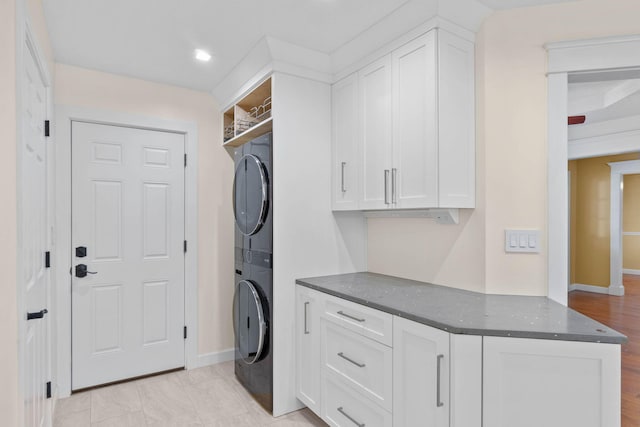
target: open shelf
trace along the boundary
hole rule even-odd
[[[227,141],[223,142],[223,146],[228,147],[236,147],[241,145],[262,135],[272,131],[272,124],[273,122],[271,116],[269,118],[250,128],[244,132]]]
[[[268,78],[231,107],[223,113],[223,146],[238,146],[254,138],[272,130],[271,107],[271,78]]]

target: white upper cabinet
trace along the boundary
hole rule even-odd
[[[360,90],[359,102],[360,116],[360,161],[361,165],[360,180],[360,194],[359,209],[383,209],[391,204],[390,183],[392,146],[391,111],[391,56],[385,56],[361,70],[358,75]]]
[[[437,93],[436,52],[436,32],[432,31],[392,52],[393,94],[393,153],[392,182],[393,201],[396,208],[418,208],[438,206],[438,145],[437,122],[438,113],[436,106]]]
[[[333,164],[332,175],[332,210],[355,210],[358,206],[358,176],[359,172],[358,139],[358,81],[357,74],[353,74],[332,86],[332,160]]]
[[[434,29],[409,42],[360,70],[356,76],[352,75],[334,85],[334,112],[333,123],[334,163],[333,167],[334,187],[333,210],[356,210],[447,208],[475,208],[475,134],[474,43],[441,29]],[[355,203],[349,190],[339,186],[345,180],[349,181],[355,169],[358,183],[358,191]],[[344,152],[357,141],[356,164],[343,166]],[[352,102],[352,86],[359,86],[355,113]],[[350,119],[358,115],[358,121],[348,121],[352,126],[347,126],[345,119]]]

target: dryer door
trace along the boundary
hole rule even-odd
[[[241,358],[246,364],[252,364],[260,359],[265,349],[267,326],[264,314],[263,304],[263,300],[255,283],[249,280],[242,280],[237,284],[234,299],[233,312],[234,322],[234,330],[236,342],[236,349],[237,357]]]
[[[238,163],[235,173],[233,193],[233,205],[236,224],[241,233],[246,236],[251,236],[258,232],[263,226],[268,213],[269,205],[269,191],[268,178],[265,166],[257,156],[249,154],[242,157]]]

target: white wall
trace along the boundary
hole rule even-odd
[[[2,315],[0,323],[0,334],[3,343],[0,355],[0,410],[4,424],[16,426],[21,409],[18,392],[18,339],[16,279],[17,241],[16,227],[17,223],[16,212],[16,95],[15,87],[16,75],[16,39],[15,0],[0,1],[0,54],[2,58],[0,62],[0,92],[2,99],[0,106],[0,141],[2,152],[0,159],[0,194],[2,198],[2,206],[0,210],[0,311]]]
[[[80,106],[174,120],[196,122],[198,130],[198,232],[199,236],[198,339],[198,354],[203,355],[227,350],[233,346],[233,338],[231,322],[231,309],[233,294],[233,219],[230,201],[233,175],[233,160],[222,146],[221,125],[221,111],[210,94],[61,64],[56,64],[56,89],[55,102],[59,105]]]
[[[640,34],[640,3],[634,0],[584,1],[496,12],[486,19],[477,35],[476,49],[477,165],[477,208],[463,227],[438,226],[426,220],[403,220],[389,219],[369,221],[369,270],[493,293],[547,295],[547,255],[546,251],[547,167],[546,163],[547,107],[546,52],[543,45],[548,42],[619,35]],[[504,249],[504,229],[517,227],[542,229],[541,254],[505,254]],[[408,269],[406,259],[412,259],[423,264]],[[438,268],[435,260],[443,260],[442,268]]]

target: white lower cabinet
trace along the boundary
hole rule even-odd
[[[321,399],[320,390],[320,313],[323,308],[323,294],[301,286],[296,286],[296,370],[297,374],[296,383],[297,398],[313,411],[319,414],[321,409],[320,404]]]
[[[484,337],[483,372],[483,402],[484,426],[497,427],[565,427],[569,426],[584,427],[619,427],[621,422],[620,411],[620,345],[610,344],[494,337]]]
[[[356,426],[377,427],[392,427],[392,417],[391,413],[385,410],[340,381],[327,376],[323,380],[323,408],[321,416],[323,420],[332,426],[341,427],[352,427]]]
[[[297,285],[297,321],[296,329],[297,367],[297,397],[331,426],[463,427],[620,427],[620,407],[620,345],[569,341],[454,334]]]
[[[394,405],[393,418],[395,427],[424,425],[436,427],[449,426],[450,401],[449,396],[449,360],[450,356],[449,345],[449,333],[408,320],[397,317],[394,318],[393,343],[394,358],[393,387]]]

